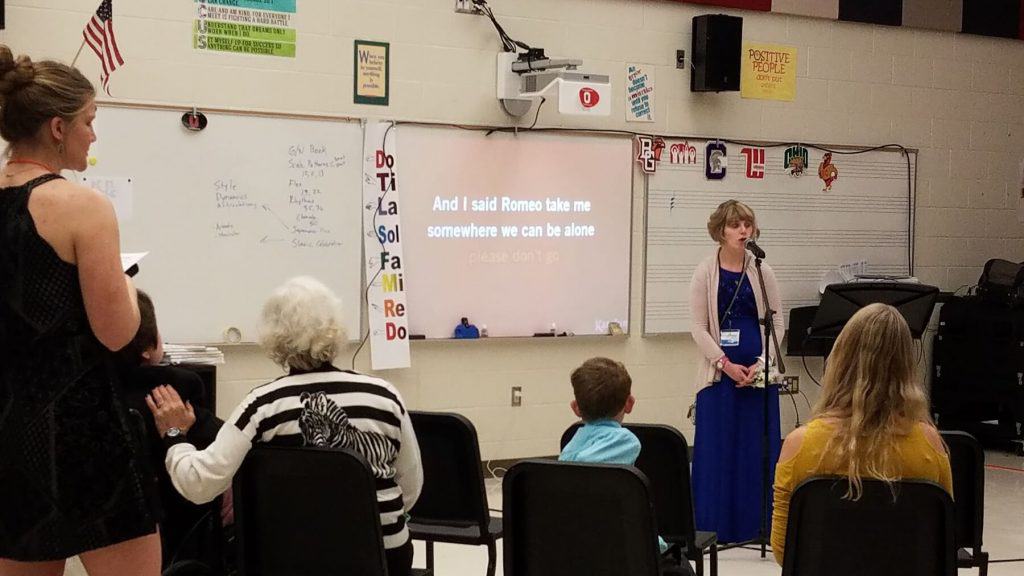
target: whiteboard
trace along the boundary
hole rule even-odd
[[[816,305],[819,301],[819,284],[825,272],[847,262],[867,261],[866,271],[873,274],[900,275],[909,273],[910,216],[917,152],[910,150],[909,199],[907,159],[899,150],[880,150],[853,155],[833,154],[831,163],[839,173],[828,191],[818,173],[825,152],[805,145],[809,158],[803,176],[793,176],[785,165],[788,144],[763,147],[764,157],[759,157],[754,146],[727,143],[726,177],[715,181],[707,178],[704,164],[707,140],[667,140],[656,173],[647,177],[643,334],[677,333],[690,331],[689,287],[696,265],[718,247],[707,231],[707,220],[719,204],[729,199],[738,199],[753,208],[762,235],[758,241],[777,277],[785,314],[794,307]]]
[[[142,262],[135,283],[153,296],[162,335],[167,342],[224,343],[228,328],[237,328],[242,342],[256,342],[260,308],[273,289],[294,275],[311,275],[331,287],[343,301],[348,338],[359,336],[361,265],[361,128],[357,123],[209,113],[209,125],[203,132],[190,132],[181,127],[181,111],[101,106],[95,124],[98,140],[91,153],[97,160],[79,180],[109,193],[116,189],[122,252],[150,252]]]
[[[608,334],[611,321],[628,331],[632,192],[631,142],[629,137],[522,131],[518,134],[399,124],[396,130],[397,176],[401,191],[403,244],[410,333],[431,338],[451,338],[462,316],[493,337],[531,336],[537,333]]]

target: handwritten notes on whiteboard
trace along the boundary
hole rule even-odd
[[[298,143],[287,145],[287,160],[279,162],[279,172],[272,182],[281,193],[274,197],[265,197],[261,182],[258,190],[253,190],[253,182],[243,178],[229,177],[216,178],[211,182],[210,190],[216,216],[212,223],[211,233],[215,239],[241,239],[261,245],[282,245],[297,249],[325,249],[341,246],[341,242],[335,235],[336,229],[330,211],[336,207],[329,194],[328,184],[337,173],[344,169],[350,160],[345,154],[332,151],[331,146],[321,143]]]
[[[100,109],[105,144],[103,161],[86,170],[90,182],[113,181],[103,189],[115,200],[131,198],[131,216],[119,218],[123,251],[150,251],[134,281],[153,296],[163,335],[169,340],[184,343],[256,342],[261,306],[274,289],[293,276],[310,275],[325,283],[343,300],[347,336],[357,338],[360,332],[361,180],[362,130],[359,123],[218,113],[207,113],[209,124],[201,133],[182,129],[179,110],[126,109],[103,105]],[[118,186],[120,175],[131,175],[130,195]]]

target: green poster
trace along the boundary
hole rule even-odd
[[[283,42],[245,38],[239,38],[227,36],[218,36],[202,35],[197,32],[193,34],[193,47],[199,49],[255,55],[264,55],[295,58],[296,44],[292,42]]]
[[[282,28],[216,21],[207,21],[201,22],[195,21],[193,33],[198,34],[202,30],[208,36],[221,36],[259,40],[264,40],[296,43],[296,30],[292,28]]]

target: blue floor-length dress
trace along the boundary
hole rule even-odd
[[[768,394],[769,444],[769,467],[767,479],[770,499],[775,467],[781,447],[778,388],[772,385],[766,389],[749,387],[737,388],[733,379],[723,373],[721,381],[701,390],[696,398],[696,426],[692,475],[697,530],[717,532],[719,542],[740,542],[758,537],[761,518],[761,501],[763,470],[762,451],[764,395]],[[754,363],[763,350],[762,334],[754,294],[756,279],[720,268],[718,291],[718,310],[721,330],[740,330],[739,345],[722,347],[731,362],[748,366]],[[738,286],[739,292],[731,309],[727,310]],[[770,500],[767,515],[770,523],[771,509]]]

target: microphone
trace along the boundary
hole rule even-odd
[[[756,258],[763,259],[766,257],[765,251],[758,246],[753,238],[749,238],[745,243],[745,248],[750,251]]]

